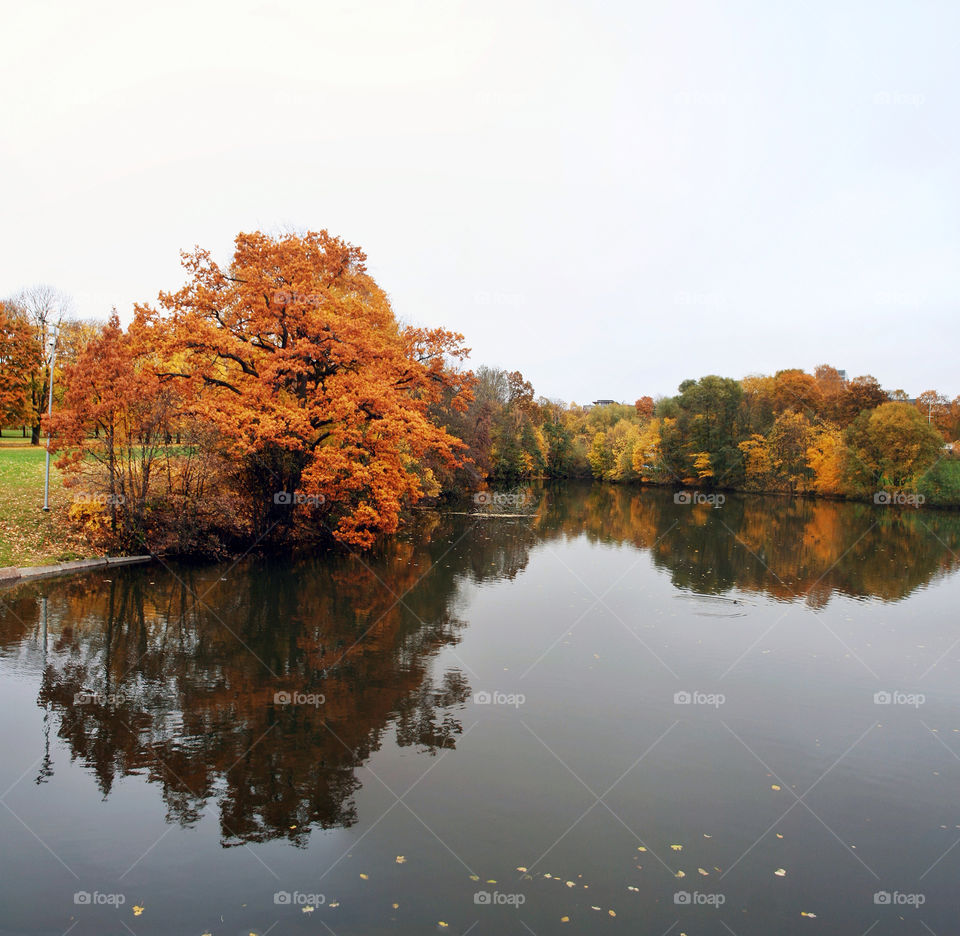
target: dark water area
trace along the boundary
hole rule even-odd
[[[526,491],[521,516],[497,517],[419,512],[412,525],[373,554],[262,559],[204,566],[158,563],[24,585],[0,595],[0,934],[315,934],[428,933],[857,934],[956,932],[960,915],[960,515],[871,505],[730,495],[721,507],[676,503],[670,491],[566,485]]]

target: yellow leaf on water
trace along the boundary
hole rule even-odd
[[[678,870],[675,875],[675,877],[679,878],[683,878],[686,876],[684,871],[680,870]]]
[[[771,784],[771,789],[775,791],[780,791],[782,787],[776,784]]]
[[[683,847],[682,845],[678,844],[672,844],[671,843],[670,848],[675,851],[681,851]]]
[[[814,919],[816,918],[816,913],[801,911],[801,916]]]
[[[564,923],[568,923],[570,919],[569,916],[564,916],[560,918],[560,922]]]
[[[486,882],[486,883],[491,884],[495,884],[498,882],[494,879],[488,879]]]
[[[523,866],[519,866],[515,869],[520,872],[527,872],[528,868]]]
[[[363,880],[368,880],[369,878],[368,874],[364,873],[360,873],[359,877]]]
[[[334,901],[327,905],[331,908],[336,908],[340,906],[339,901]]]
[[[447,928],[449,924],[443,921],[438,921],[438,927],[443,928]]]
[[[638,846],[637,850],[643,852],[647,851],[647,848],[644,846]]]
[[[787,872],[786,871],[785,869],[780,868],[775,870],[774,874],[777,876],[781,877],[785,876]]]
[[[140,905],[134,905],[132,909],[135,916],[139,916],[143,913],[145,908]]]
[[[307,905],[302,908],[302,913],[306,914],[313,913],[315,908],[311,905]]]
[[[479,876],[475,875],[476,874],[472,874],[470,875],[469,876],[470,880],[474,881],[478,881],[480,880]]]
[[[566,886],[570,888],[575,887],[575,882],[571,881],[567,881],[566,883],[565,881]]]
[[[776,833],[776,837],[779,839],[783,839],[784,836],[780,833]]]
[[[614,917],[616,917],[616,912],[612,909],[608,911],[609,916]]]
[[[699,867],[698,868],[698,873],[702,875],[703,876],[709,876],[709,872],[704,869],[705,868]]]
[[[397,909],[399,908],[399,904],[397,903],[393,903],[392,906],[393,909]]]
[[[398,855],[395,860],[397,864],[402,864],[406,862],[406,858],[402,855]]]

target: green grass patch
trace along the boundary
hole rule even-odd
[[[66,520],[72,496],[63,488],[61,474],[51,463],[50,500],[51,511],[42,511],[44,478],[45,448],[14,442],[18,440],[7,430],[0,446],[0,567],[43,565],[71,559],[92,557],[97,554],[71,531]]]

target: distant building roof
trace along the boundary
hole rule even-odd
[[[606,405],[617,404],[617,401],[612,399],[601,399],[593,401],[593,405]]]

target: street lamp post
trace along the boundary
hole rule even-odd
[[[58,325],[53,325],[51,336],[48,340],[49,358],[49,382],[48,419],[52,414],[52,404],[54,373],[58,336]],[[49,511],[49,486],[50,464],[50,430],[48,424],[46,444],[44,495],[43,511]]]

